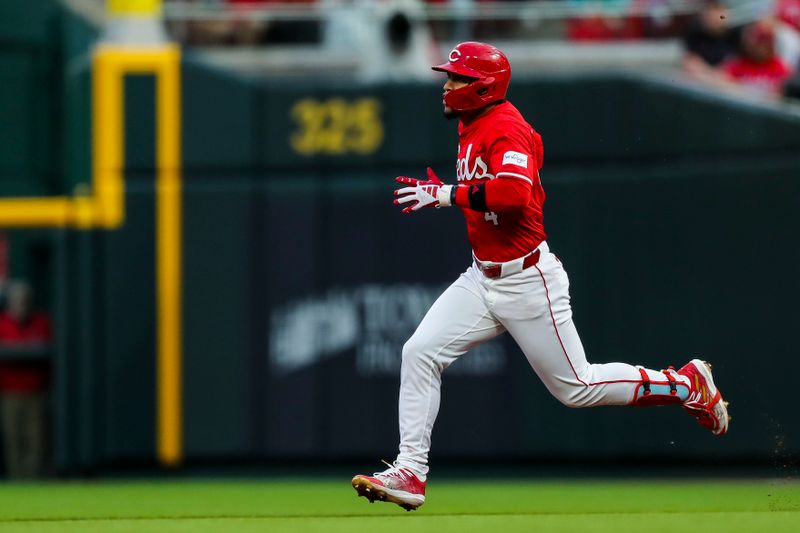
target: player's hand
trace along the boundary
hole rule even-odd
[[[405,176],[399,176],[395,178],[397,182],[407,186],[394,191],[395,198],[394,205],[410,204],[401,211],[407,214],[425,207],[438,207],[450,205],[449,197],[452,186],[444,184],[429,166],[427,170],[428,182]]]

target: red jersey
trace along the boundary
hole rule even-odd
[[[756,63],[746,58],[740,57],[725,63],[722,68],[725,74],[732,79],[744,85],[773,93],[780,93],[782,87],[791,75],[793,71],[777,56],[764,63]]]
[[[6,391],[25,392],[42,391],[46,389],[49,379],[49,364],[45,361],[22,361],[0,361],[0,390]],[[0,314],[0,344],[9,345],[24,345],[28,343],[45,343],[50,341],[51,337],[50,321],[43,313],[35,312],[26,323],[21,323],[6,313]]]
[[[469,123],[459,122],[459,146],[457,166],[457,178],[459,186],[485,183],[494,179],[522,180],[532,188],[529,201],[522,209],[501,213],[485,213],[462,207],[467,224],[468,237],[475,257],[482,261],[504,262],[526,255],[535,249],[546,237],[543,225],[543,206],[545,195],[538,175],[543,161],[543,147],[540,135],[526,122],[519,111],[510,102],[503,102],[491,108],[485,113]]]

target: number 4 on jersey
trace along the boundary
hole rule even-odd
[[[486,222],[492,222],[495,226],[499,226],[498,218],[497,214],[493,212],[486,212],[484,217]]]

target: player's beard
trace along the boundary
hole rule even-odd
[[[451,108],[447,107],[445,107],[444,111],[443,109],[443,114],[446,119],[451,120],[459,118],[460,114],[460,112],[456,111]]]

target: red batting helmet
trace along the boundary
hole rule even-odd
[[[510,65],[505,55],[500,50],[493,46],[478,42],[464,42],[457,45],[450,53],[448,63],[432,67],[433,70],[450,73],[475,79],[475,81],[464,87],[450,91],[444,96],[445,104],[456,111],[473,111],[505,98],[511,75]]]

